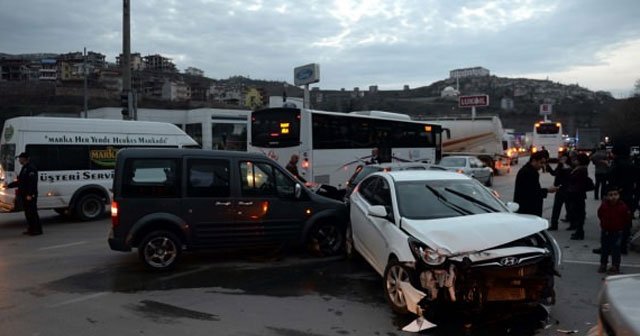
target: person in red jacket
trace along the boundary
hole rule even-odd
[[[621,254],[620,249],[622,241],[622,232],[631,220],[631,212],[625,203],[620,200],[620,189],[616,186],[611,185],[607,187],[606,197],[598,209],[598,216],[600,220],[601,234],[601,253],[600,266],[597,272],[602,273],[607,272],[608,258],[611,254],[612,264],[608,271],[609,274],[620,274]]]

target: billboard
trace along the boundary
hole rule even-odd
[[[315,63],[305,65],[294,68],[294,85],[299,86],[319,82],[320,77],[319,76],[319,64]]]

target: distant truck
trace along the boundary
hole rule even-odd
[[[576,133],[576,150],[582,152],[590,152],[597,148],[601,141],[601,132],[599,128],[577,128]]]
[[[443,129],[443,134],[442,149],[443,155],[475,155],[489,166],[493,168],[495,174],[500,174],[510,171],[511,158],[506,154],[503,145],[505,134],[501,121],[497,116],[490,116],[486,117],[449,117],[426,120],[429,122],[440,124]]]

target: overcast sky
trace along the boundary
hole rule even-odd
[[[578,84],[589,89],[610,91],[617,97],[628,96],[640,74],[640,0],[394,0],[334,0],[252,0],[131,0],[131,50],[145,55],[158,54],[172,58],[180,71],[192,66],[204,70],[207,77],[222,79],[239,74],[255,79],[280,80],[293,83],[293,67],[310,63],[320,63],[321,81],[316,86],[326,89],[378,86],[384,90],[423,86],[447,78],[451,69],[481,66],[502,77],[548,78],[566,84]],[[86,49],[105,54],[111,63],[122,50],[122,0],[0,0],[0,52],[12,54],[42,52],[61,53]]]

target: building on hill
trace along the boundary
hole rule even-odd
[[[490,76],[490,72],[488,69],[481,67],[471,67],[473,68],[469,68],[455,69],[450,71],[450,78],[452,79],[470,77],[479,77]]]

